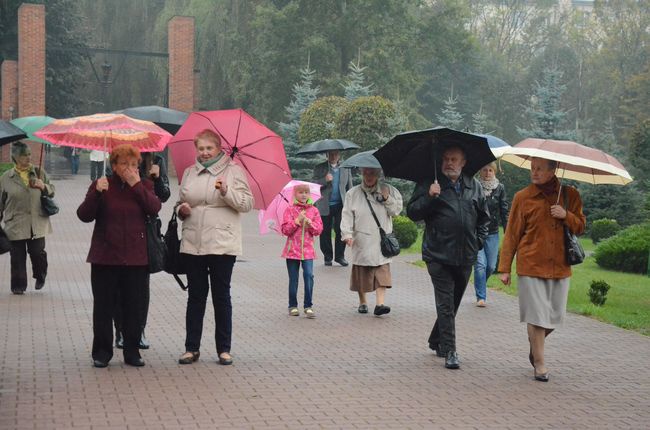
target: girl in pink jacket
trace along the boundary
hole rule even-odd
[[[321,234],[323,227],[319,212],[310,199],[310,190],[308,185],[300,184],[294,187],[294,204],[285,210],[281,230],[287,240],[281,256],[286,259],[287,270],[289,277],[289,315],[294,316],[299,316],[297,297],[299,270],[302,261],[304,288],[304,312],[307,318],[314,318],[315,314],[312,308],[313,276],[313,261],[315,254],[313,243],[313,237]]]

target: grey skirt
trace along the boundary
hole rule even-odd
[[[565,318],[569,287],[569,282],[570,278],[556,279],[548,279],[524,276],[518,277],[520,321],[549,329],[553,329],[563,324]]]

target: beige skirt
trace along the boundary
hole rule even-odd
[[[570,278],[556,279],[548,279],[524,276],[518,277],[520,321],[549,329],[554,329],[558,326],[562,325],[565,319],[569,288]]]
[[[353,265],[352,267],[350,281],[350,290],[358,292],[371,292],[376,290],[376,288],[381,287],[391,288],[392,284],[390,266],[388,263],[380,266],[363,266]]]

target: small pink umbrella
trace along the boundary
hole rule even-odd
[[[193,140],[198,133],[208,128],[219,135],[222,141],[222,149],[232,160],[244,169],[255,201],[254,208],[259,209],[266,209],[272,200],[291,179],[291,176],[281,137],[272,131],[241,109],[192,112],[169,144],[171,156],[180,182],[185,169],[196,163],[196,151]]]
[[[258,217],[260,225],[260,233],[265,234],[273,231],[281,235],[281,226],[285,210],[294,203],[294,187],[301,184],[309,185],[312,203],[316,201],[321,197],[320,190],[321,186],[314,183],[296,180],[290,180],[271,202],[266,210],[260,210]]]

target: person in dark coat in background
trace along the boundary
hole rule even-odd
[[[340,168],[340,151],[336,150],[327,151],[327,161],[316,165],[313,172],[313,182],[321,185],[321,198],[315,202],[315,206],[319,210],[323,224],[323,230],[320,236],[320,247],[326,266],[332,266],[332,259],[342,266],[349,265],[344,256],[346,245],[342,242],[340,225],[341,221],[341,215],[346,192],[351,189],[353,185],[351,169]],[[335,233],[334,248],[333,250],[331,234],[333,228]]]
[[[149,179],[153,181],[155,195],[160,199],[161,203],[165,203],[170,197],[170,192],[169,183],[165,161],[161,155],[153,153],[141,153],[142,160],[139,165],[139,174],[141,179]],[[150,276],[148,273],[146,286],[140,310],[139,309],[141,334],[139,344],[139,349],[147,349],[151,346],[145,335],[145,330],[147,319],[150,300]],[[117,307],[114,319],[115,327],[115,345],[118,349],[123,347],[123,340],[121,318]],[[160,226],[160,219],[157,218],[158,225]]]
[[[91,281],[93,296],[93,343],[92,350],[93,366],[101,368],[106,367],[113,356],[113,337],[112,322],[114,309],[117,305],[121,308],[124,339],[123,357],[126,364],[136,366],[144,365],[138,346],[141,332],[140,327],[139,311],[148,277],[148,259],[145,220],[147,215],[155,216],[161,208],[161,201],[154,193],[153,183],[149,179],[141,180],[137,167],[141,161],[139,151],[128,143],[114,148],[110,157],[113,176],[100,178],[91,184],[84,200],[76,211],[79,219],[84,222],[95,222],[87,261],[91,264]]]
[[[445,368],[456,369],[460,367],[460,361],[456,350],[455,317],[470,277],[472,267],[487,236],[490,219],[486,200],[481,187],[477,180],[469,176],[462,170],[466,163],[466,155],[460,147],[450,146],[443,153],[440,183],[423,182],[417,185],[407,206],[407,215],[414,221],[425,221],[426,225],[422,245],[422,258],[426,263],[434,288],[437,314],[438,316],[429,338],[429,346],[440,357],[445,357]]]

